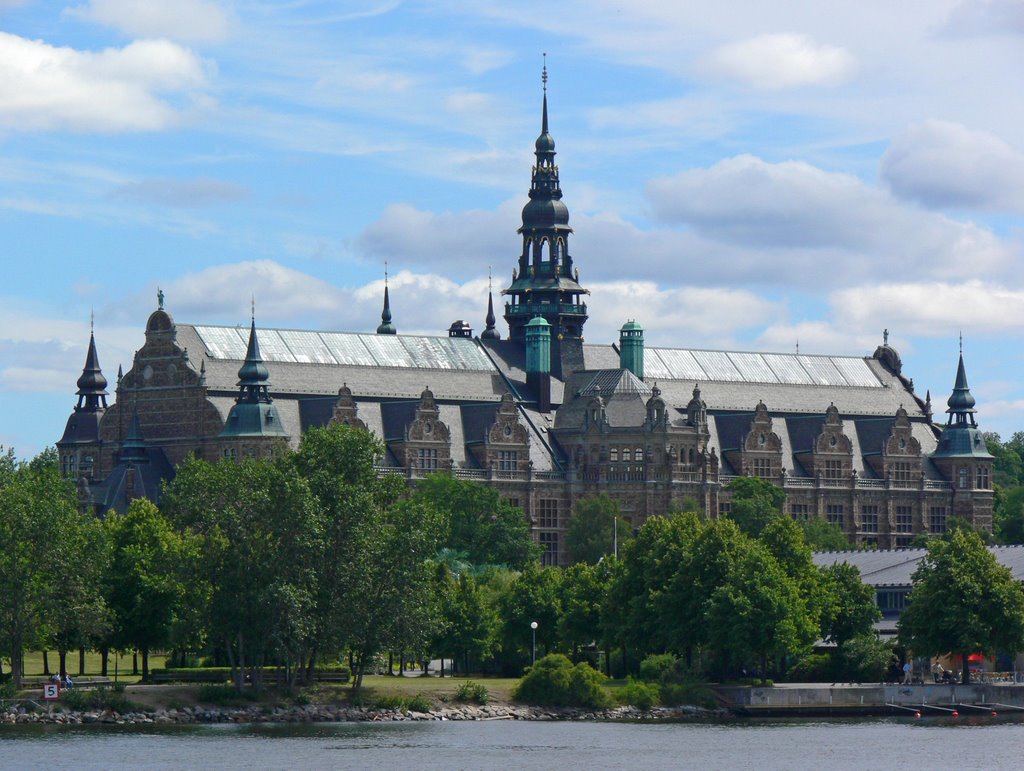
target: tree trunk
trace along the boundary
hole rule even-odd
[[[11,661],[12,681],[16,690],[21,688],[23,675],[22,644],[20,634],[15,633],[11,635]]]
[[[132,673],[134,676],[138,676],[139,672],[138,652],[133,650],[133,669]]]
[[[147,683],[149,679],[149,652],[148,648],[142,648],[142,680]]]
[[[961,654],[962,662],[962,684],[970,684],[969,655],[967,652]]]
[[[393,677],[393,652],[389,651],[388,656],[388,675]]]
[[[400,654],[400,663],[399,674],[400,676],[404,675],[405,671],[405,665],[404,650]]]
[[[42,652],[43,656],[43,674],[47,676],[51,675],[49,664],[48,652],[49,651],[45,650]]]
[[[101,652],[101,676],[105,677],[108,676],[108,670],[109,648],[103,647],[100,652]]]
[[[79,651],[79,669],[78,673],[80,677],[85,675],[85,648],[80,646]]]
[[[67,651],[62,649],[58,651],[59,659],[59,673],[62,680],[65,678],[67,673],[66,664]]]

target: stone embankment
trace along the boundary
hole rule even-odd
[[[531,707],[507,705],[475,706],[467,705],[442,707],[428,712],[416,712],[405,710],[382,710],[363,707],[349,707],[334,705],[307,705],[283,707],[252,706],[243,708],[201,707],[119,713],[108,710],[77,712],[11,707],[0,714],[0,724],[92,724],[147,725],[234,723],[327,722],[467,721],[510,720],[543,721],[570,720],[675,720],[722,716],[727,713],[688,706],[667,708],[657,707],[647,711],[628,706],[596,711],[583,709]]]

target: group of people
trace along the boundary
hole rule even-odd
[[[65,673],[63,681],[58,673],[53,673],[50,678],[50,682],[60,684],[66,689],[70,689],[74,687],[72,679],[69,673]]]
[[[945,669],[937,660],[933,666],[931,672],[934,683],[953,683],[958,682],[960,675],[957,671]],[[902,684],[912,684],[914,671],[911,662],[907,661],[902,666],[903,677]],[[923,674],[919,680],[923,683]]]

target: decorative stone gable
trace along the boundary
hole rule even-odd
[[[584,420],[584,428],[585,432],[600,431],[607,428],[607,418],[604,400],[601,395],[601,388],[599,385],[594,387],[594,395],[589,399],[586,410]]]
[[[689,425],[707,432],[707,410],[706,403],[702,400],[699,386],[695,382],[692,397],[686,408],[687,414],[687,422]]]
[[[780,437],[772,430],[773,422],[763,401],[759,401],[756,407],[749,431],[744,438],[741,465],[742,474],[772,480],[781,477],[781,465],[782,445]]]
[[[358,406],[353,397],[351,389],[344,383],[338,392],[338,399],[335,405],[332,417],[330,423],[337,423],[366,430],[366,426],[365,422],[358,418]]]
[[[884,475],[894,486],[915,487],[919,486],[923,475],[922,464],[922,454],[920,442],[912,435],[911,424],[906,410],[901,406],[898,410],[889,436],[883,448],[883,467]]]
[[[485,442],[485,452],[486,464],[488,468],[499,473],[521,473],[529,470],[529,433],[526,427],[520,422],[518,409],[512,395],[506,391],[495,413],[495,421],[489,430]]]
[[[822,429],[815,441],[812,465],[814,476],[820,479],[831,480],[849,480],[853,471],[853,443],[843,430],[843,423],[835,404],[830,404],[826,411]]]
[[[668,409],[665,401],[661,396],[661,391],[655,383],[652,391],[652,395],[648,400],[646,404],[647,417],[646,418],[645,429],[649,431],[667,431],[669,425],[668,414]]]
[[[421,395],[413,422],[406,427],[404,449],[406,466],[410,469],[414,468],[421,472],[451,469],[450,429],[440,419],[440,412],[430,388],[425,388]]]

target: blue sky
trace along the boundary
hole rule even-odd
[[[252,294],[261,325],[363,331],[378,323],[384,260],[390,265],[394,316],[400,331],[440,333],[457,317],[482,328],[489,266],[500,290],[513,268],[539,118],[541,53],[549,54],[551,125],[575,238],[570,248],[591,295],[587,340],[611,342],[624,319],[636,317],[654,345],[787,351],[870,355],[887,327],[918,390],[942,405],[952,386],[960,331],[982,426],[1005,435],[1024,428],[1022,226],[1024,222],[1024,102],[1018,98],[1024,54],[1023,0],[786,1],[516,2],[215,2],[211,0],[0,0],[0,226],[4,279],[0,292],[0,442],[27,457],[58,439],[72,405],[94,311],[100,360],[109,379],[132,359],[159,284],[179,322],[246,322]]]

